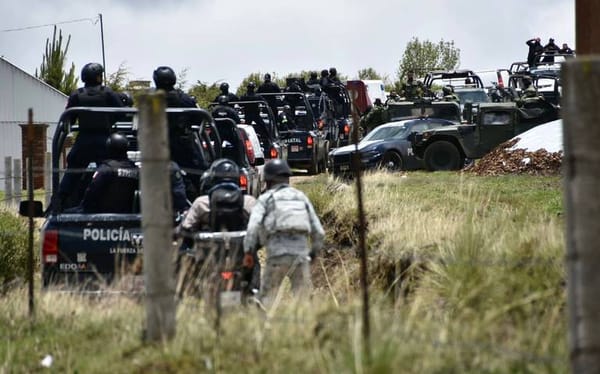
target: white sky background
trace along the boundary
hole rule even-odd
[[[131,72],[130,79],[151,79],[153,70],[159,65],[170,65],[177,73],[187,67],[187,87],[198,80],[210,83],[223,80],[235,87],[251,72],[273,72],[280,76],[302,70],[318,70],[335,66],[340,74],[353,78],[361,68],[371,67],[393,79],[406,44],[412,37],[437,42],[441,39],[454,42],[461,51],[461,68],[483,70],[509,67],[511,62],[525,60],[527,52],[526,40],[539,35],[544,45],[551,36],[559,46],[564,42],[575,49],[574,0],[298,0],[182,0],[178,1],[108,0],[84,1],[52,0],[1,0],[0,5],[0,30],[47,24],[83,18],[97,18],[98,12],[103,14],[107,74],[113,72],[124,61]],[[52,36],[52,26],[11,32],[0,32],[0,55],[32,74],[40,66],[47,38]],[[67,60],[75,63],[77,74],[86,62],[102,62],[100,24],[87,21],[59,25],[65,39],[70,33],[71,37]]]

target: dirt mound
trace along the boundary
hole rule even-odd
[[[510,149],[521,139],[515,138],[500,145],[474,164],[469,166],[464,170],[480,175],[528,174],[531,175],[555,175],[560,174],[563,156],[563,152],[549,152],[544,149],[540,149],[532,152],[524,149]]]

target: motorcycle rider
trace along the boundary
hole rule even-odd
[[[74,144],[67,157],[67,170],[59,186],[59,197],[61,206],[65,208],[76,206],[80,203],[85,186],[79,185],[82,177],[82,169],[87,168],[90,163],[100,164],[102,160],[106,158],[106,150],[105,143],[111,132],[111,128],[117,118],[108,114],[90,113],[81,113],[71,120],[79,123],[79,131]],[[104,70],[103,66],[97,63],[88,63],[81,69],[81,79],[84,83],[84,87],[79,88],[69,96],[66,108],[77,107],[122,107],[123,103],[118,95],[108,87],[102,85],[102,78]]]

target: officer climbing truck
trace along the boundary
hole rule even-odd
[[[81,114],[86,114],[85,118],[96,116],[107,116],[112,119],[109,124],[111,133],[117,132],[128,137],[129,151],[133,152],[137,151],[136,127],[134,118],[137,112],[134,108],[74,107],[66,110],[60,117],[52,144],[52,202],[49,208],[43,213],[41,201],[33,201],[34,217],[46,217],[40,232],[41,244],[41,265],[42,287],[57,286],[66,286],[70,289],[96,290],[101,285],[109,283],[117,277],[120,271],[127,272],[133,270],[136,258],[143,253],[140,206],[141,195],[138,190],[133,196],[130,207],[125,212],[115,213],[90,213],[83,210],[66,208],[58,193],[61,170],[61,163],[67,143],[67,138],[71,132],[79,131],[87,123],[78,123],[75,118],[82,118]],[[185,117],[195,141],[202,163],[207,165],[220,155],[220,150],[212,148],[208,132],[216,133],[216,129],[209,114],[205,110],[194,108],[167,109],[167,114],[178,114]],[[84,169],[66,169],[66,173],[76,173],[77,190],[84,189],[89,184],[95,171],[96,165],[90,164]],[[30,204],[27,200],[20,205],[20,214],[27,216]]]
[[[410,138],[413,152],[418,158],[423,159],[426,169],[430,171],[451,170],[457,170],[463,167],[466,159],[476,159],[480,158],[497,146],[507,140],[540,124],[557,119],[559,115],[557,108],[543,100],[541,100],[531,106],[520,108],[514,103],[481,103],[477,105],[467,102],[465,106],[465,121],[452,126],[446,126],[411,134]]]

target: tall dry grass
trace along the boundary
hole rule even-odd
[[[39,361],[47,354],[54,355],[53,369],[60,372],[274,372],[394,373],[437,372],[563,372],[567,370],[564,274],[563,264],[564,242],[560,182],[558,178],[509,177],[483,178],[450,173],[411,173],[406,176],[377,173],[365,177],[365,206],[368,216],[368,245],[371,288],[372,360],[363,357],[358,279],[358,263],[355,253],[357,233],[353,187],[323,175],[296,185],[308,193],[327,228],[327,251],[314,263],[313,274],[317,287],[310,302],[292,300],[284,284],[281,300],[266,313],[252,307],[227,311],[217,335],[213,318],[199,299],[183,299],[178,307],[178,333],[174,340],[155,346],[140,343],[144,317],[143,303],[125,298],[91,299],[73,295],[39,294],[36,322],[28,322],[25,290],[16,290],[0,302],[0,338],[10,343],[0,347],[0,372],[29,372],[39,369]]]

